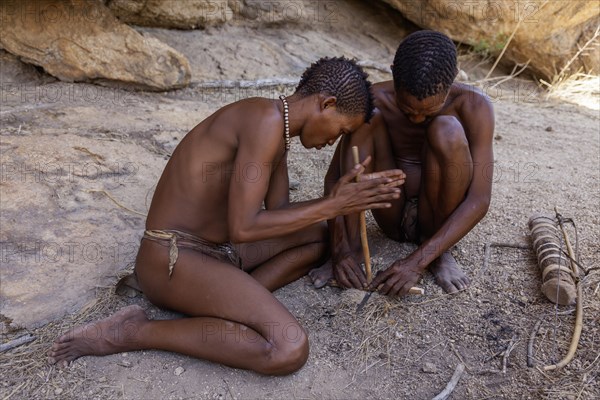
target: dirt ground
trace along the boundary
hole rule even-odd
[[[4,399],[284,399],[428,399],[442,391],[460,362],[466,369],[452,395],[453,399],[600,399],[600,273],[597,269],[600,252],[600,120],[597,111],[564,102],[548,101],[532,82],[515,78],[492,90],[490,82],[482,85],[494,103],[496,118],[493,202],[486,217],[455,247],[454,254],[472,280],[472,288],[453,296],[444,295],[427,274],[422,283],[426,295],[394,299],[373,295],[360,311],[356,311],[364,293],[327,287],[316,291],[306,277],[274,293],[309,331],[310,357],[303,369],[287,377],[266,377],[175,354],[154,350],[79,359],[63,371],[45,364],[45,352],[57,335],[70,327],[106,316],[127,304],[140,304],[153,319],[178,317],[153,306],[141,295],[114,295],[113,284],[131,265],[144,223],[144,214],[154,186],[173,148],[190,129],[216,109],[238,98],[257,95],[274,98],[280,93],[292,93],[293,86],[262,88],[203,88],[199,82],[222,79],[297,78],[309,62],[322,55],[342,55],[389,65],[401,34],[399,28],[387,24],[389,16],[362,9],[358,2],[349,2],[373,31],[351,35],[341,26],[260,30],[237,26],[190,32],[143,29],[183,52],[195,67],[192,87],[168,93],[144,93],[84,84],[69,84],[38,77],[33,91],[23,92],[23,85],[3,92],[0,133],[3,173],[1,187],[2,295],[2,343],[31,332],[36,341],[0,354],[0,397]],[[589,271],[582,280],[584,304],[583,332],[574,360],[562,370],[545,372],[540,367],[559,361],[567,351],[574,324],[574,307],[556,307],[540,293],[541,277],[528,237],[527,220],[535,212],[552,213],[555,206],[577,224],[579,261]],[[334,148],[307,150],[294,141],[290,154],[290,177],[298,184],[293,201],[321,196],[323,178]],[[368,233],[375,266],[382,269],[414,247],[386,239],[368,215]],[[13,244],[38,242],[63,244],[74,240],[88,250],[91,242],[112,253],[99,258],[37,253],[35,248],[20,249]],[[484,76],[486,67],[465,56],[461,66],[473,81]],[[538,320],[541,324],[534,345],[535,368],[526,367],[528,339]],[[391,78],[386,72],[370,70],[374,81]],[[484,269],[484,244],[493,244]],[[12,168],[20,164],[33,168],[24,172]],[[241,36],[254,47],[239,44]],[[95,171],[80,169],[93,164]]]

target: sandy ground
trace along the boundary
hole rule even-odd
[[[253,94],[274,98],[280,93],[291,93],[293,87],[218,89],[199,88],[200,81],[223,79],[297,78],[307,64],[322,55],[344,55],[388,65],[401,34],[399,27],[387,25],[389,15],[363,9],[354,1],[348,17],[360,11],[370,32],[350,35],[343,25],[314,27],[314,32],[298,28],[256,30],[238,25],[201,32],[178,32],[144,29],[187,54],[194,68],[194,84],[189,88],[169,93],[139,93],[90,85],[41,81],[4,90],[0,112],[2,171],[0,208],[2,255],[2,343],[29,332],[38,340],[0,355],[0,398],[259,399],[431,398],[443,389],[460,362],[467,367],[452,396],[457,399],[592,399],[600,397],[600,274],[597,270],[599,253],[600,157],[599,112],[575,105],[546,101],[531,82],[513,79],[495,90],[484,87],[494,102],[496,117],[494,187],[492,204],[487,216],[453,251],[472,280],[472,288],[455,296],[444,295],[428,274],[422,281],[426,295],[392,299],[374,296],[357,312],[363,293],[330,288],[315,290],[306,277],[274,293],[309,331],[311,354],[306,366],[292,376],[272,378],[160,351],[146,351],[102,357],[84,357],[63,371],[46,365],[44,353],[57,334],[72,326],[103,317],[128,304],[141,304],[154,319],[176,317],[149,304],[142,296],[116,296],[111,289],[118,277],[131,266],[144,222],[143,213],[147,210],[154,186],[173,148],[193,126],[224,104]],[[527,340],[538,319],[542,322],[533,348],[538,367],[558,361],[566,352],[574,324],[573,307],[555,307],[540,294],[541,277],[529,244],[527,220],[534,212],[552,213],[554,206],[577,223],[580,261],[589,271],[582,281],[584,296],[584,328],[575,360],[560,372],[546,372],[526,366]],[[323,178],[333,149],[307,150],[294,141],[289,158],[291,178],[301,183],[291,194],[295,201],[321,196]],[[381,269],[413,248],[387,240],[369,217],[368,231],[375,265]],[[492,247],[487,267],[483,269],[485,243],[510,244]],[[484,73],[465,61],[463,67],[474,80]],[[389,74],[372,70],[374,80],[389,79]],[[514,344],[502,373],[504,350]]]

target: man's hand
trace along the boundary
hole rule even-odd
[[[365,274],[359,262],[357,262],[357,257],[349,253],[346,253],[337,260],[333,260],[333,273],[336,280],[341,286],[348,288],[364,289],[367,286],[367,282]]]
[[[359,182],[355,182],[357,177],[369,163],[371,159],[369,155],[361,164],[357,164],[352,170],[340,178],[330,192],[328,197],[335,202],[337,211],[335,215],[345,215],[375,208],[387,208],[391,206],[391,201],[400,197],[400,191],[399,187],[404,183],[406,176],[403,171],[397,169],[371,173],[362,175]]]
[[[409,257],[395,262],[385,270],[378,273],[375,278],[369,286],[369,289],[376,290],[382,294],[392,296],[402,296],[408,294],[410,288],[416,285],[423,275],[424,269],[418,266],[416,262],[413,262]]]

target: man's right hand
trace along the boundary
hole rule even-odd
[[[342,256],[337,260],[333,260],[333,273],[336,280],[341,286],[348,288],[364,289],[367,285],[367,281],[366,276],[359,262],[357,262],[357,257],[348,253]]]

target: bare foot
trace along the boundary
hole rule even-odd
[[[441,286],[444,291],[448,293],[455,293],[468,288],[470,284],[469,278],[463,273],[458,264],[450,252],[445,252],[430,265],[430,271],[434,276],[438,285]]]
[[[319,289],[327,285],[328,282],[332,281],[334,277],[333,273],[332,264],[330,260],[320,267],[312,269],[308,274],[312,281],[315,288]]]
[[[124,308],[111,316],[96,322],[72,329],[56,339],[48,353],[48,363],[64,366],[79,357],[86,355],[105,355],[134,349],[135,337],[140,328],[149,321],[144,311],[140,306],[134,305]]]

